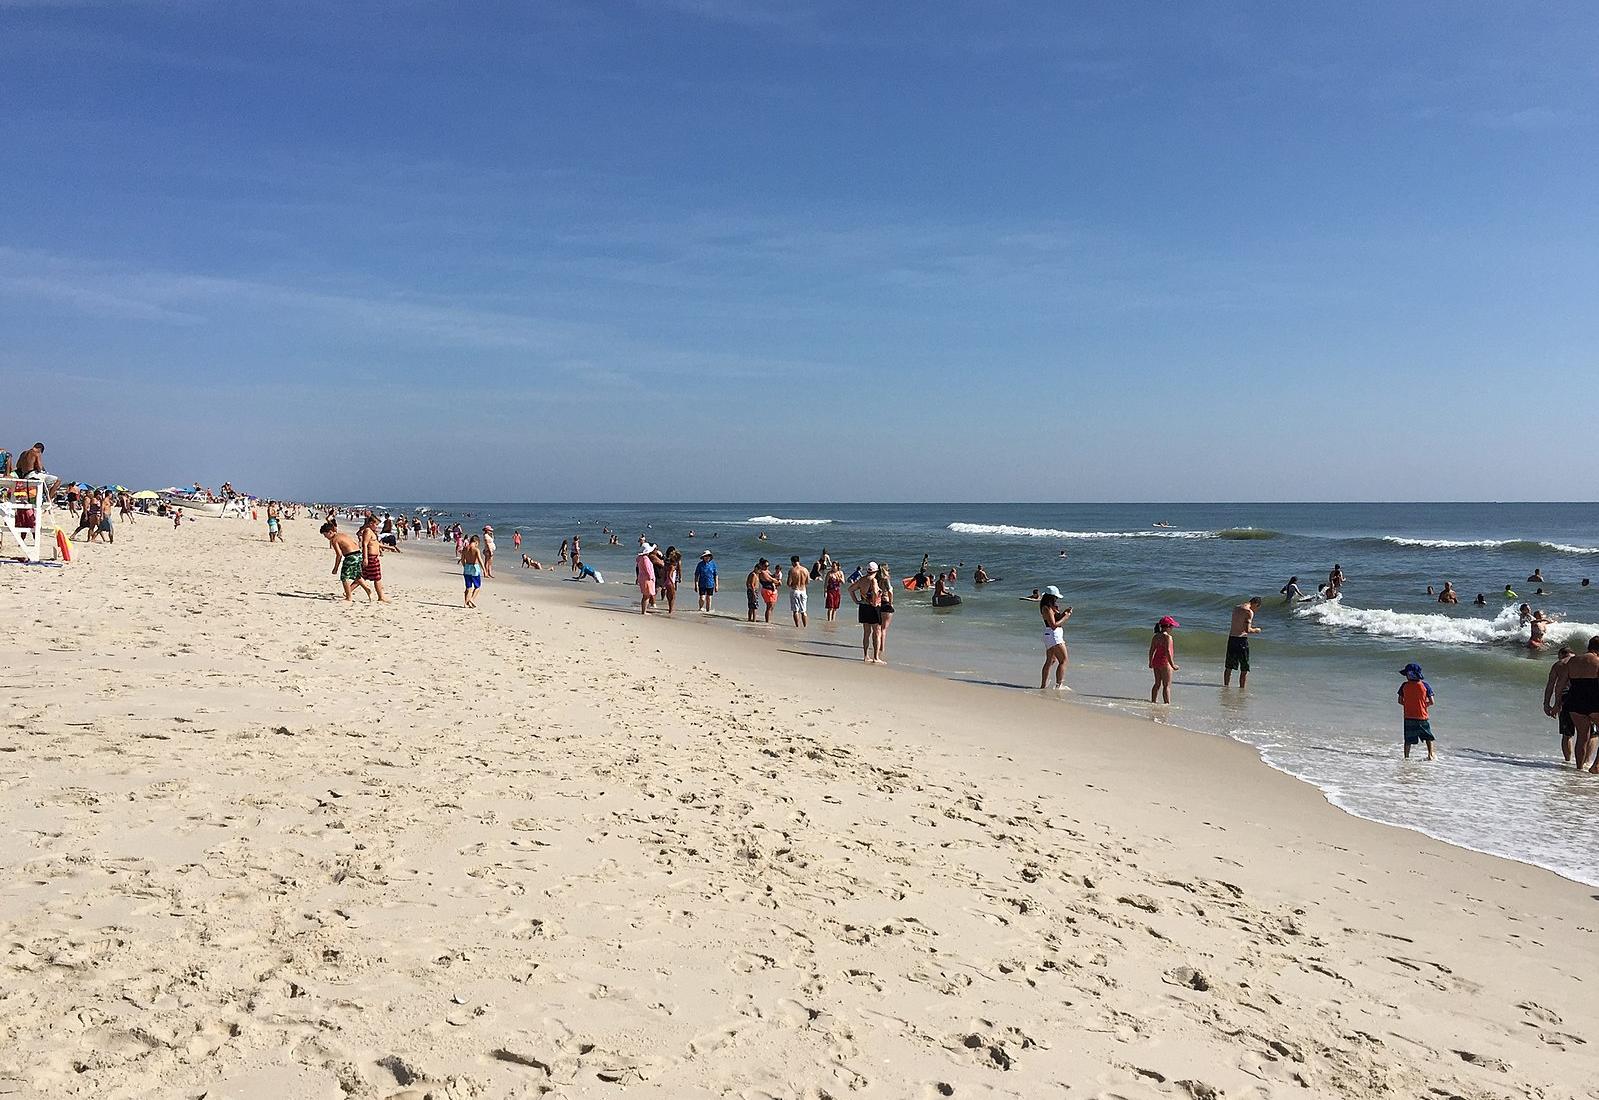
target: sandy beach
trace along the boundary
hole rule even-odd
[[[821,1097],[1599,1097],[1599,898],[1555,874],[1347,816],[1243,746],[1038,695],[859,665],[853,625],[840,626],[836,659],[785,651],[789,628],[722,629],[588,606],[596,591],[552,578],[489,581],[471,613],[447,556],[412,544],[383,562],[392,605],[336,602],[327,546],[304,517],[275,546],[254,522],[140,520],[63,569],[0,567],[0,608],[12,630],[1,746],[0,1096],[277,1098],[562,1096]]]

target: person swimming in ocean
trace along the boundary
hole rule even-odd
[[[1547,631],[1553,620],[1548,617],[1543,611],[1539,609],[1533,616],[1529,623],[1530,634],[1527,648],[1534,651],[1542,649]]]
[[[1034,588],[1030,595],[1019,597],[1021,600],[1033,602],[1039,602],[1041,599],[1041,593],[1038,588]]]
[[[1480,592],[1474,600],[1474,606],[1483,607],[1487,605],[1486,595]]]
[[[1442,604],[1458,604],[1458,596],[1450,581],[1445,581],[1443,587],[1438,596],[1438,602]]]
[[[1527,579],[1527,583],[1540,584],[1546,582],[1541,573],[1541,568],[1536,568],[1533,572]]]
[[[1518,594],[1513,590],[1509,583],[1506,584],[1503,597],[1506,601],[1517,599],[1519,598]]]
[[[1533,614],[1529,604],[1523,602],[1519,608],[1519,625],[1526,626],[1533,620]]]
[[[989,583],[989,577],[983,565],[979,564],[976,568],[973,575],[973,584],[979,586]]]
[[[1284,595],[1286,603],[1297,602],[1305,598],[1299,586],[1299,579],[1297,575],[1291,577],[1285,586],[1280,589],[1280,594]]]

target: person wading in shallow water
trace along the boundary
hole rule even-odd
[[[1040,612],[1044,627],[1045,657],[1041,674],[1040,689],[1047,687],[1051,667],[1055,667],[1055,686],[1057,690],[1070,690],[1064,683],[1064,676],[1068,661],[1068,650],[1063,627],[1072,615],[1072,607],[1060,607],[1060,591],[1053,585],[1045,588],[1040,599]]]
[[[1238,670],[1240,689],[1246,686],[1250,668],[1249,636],[1261,633],[1261,629],[1253,625],[1254,616],[1263,603],[1262,597],[1256,596],[1233,608],[1224,667],[1224,687],[1229,686],[1233,671]]]

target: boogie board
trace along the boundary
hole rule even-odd
[[[946,594],[941,596],[935,594],[932,601],[934,607],[952,607],[960,605],[962,601],[960,596],[952,594]]]

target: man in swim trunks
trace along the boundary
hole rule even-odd
[[[464,605],[469,608],[476,608],[475,595],[482,585],[484,556],[479,544],[479,536],[473,535],[461,548],[459,559],[463,571],[464,591]]]
[[[796,627],[808,627],[808,585],[811,579],[811,574],[800,562],[798,555],[792,555],[787,580],[790,591],[791,610]]]
[[[383,548],[378,531],[378,526],[374,517],[369,516],[360,531],[360,542],[363,559],[361,576],[363,580],[371,582],[380,602],[389,602],[384,592],[381,580],[381,553]]]
[[[1224,687],[1229,686],[1233,670],[1239,671],[1239,685],[1241,689],[1246,687],[1250,666],[1249,635],[1261,633],[1261,629],[1253,625],[1254,615],[1262,605],[1262,597],[1256,596],[1233,608],[1224,667]]]
[[[759,605],[759,572],[766,562],[762,558],[755,568],[751,570],[746,579],[747,601],[747,621],[752,623],[756,621],[757,612]]]
[[[269,501],[267,508],[267,526],[269,538],[269,542],[283,541],[281,526],[281,510],[276,501]]]
[[[1564,699],[1556,694],[1556,686],[1565,667],[1573,656],[1573,649],[1563,644],[1558,650],[1557,659],[1552,665],[1544,688],[1543,707],[1545,714],[1557,720],[1563,758],[1568,763],[1572,762],[1573,752],[1574,725],[1570,713],[1564,706]]]
[[[334,521],[329,520],[322,525],[320,532],[327,540],[333,552],[334,562],[332,573],[339,577],[343,588],[344,599],[349,603],[352,599],[352,588],[358,586],[365,592],[369,600],[372,594],[362,577],[363,556],[358,542],[354,537],[338,529]]]
[[[694,573],[700,611],[706,613],[711,611],[713,598],[718,588],[718,569],[711,551],[704,550]]]

